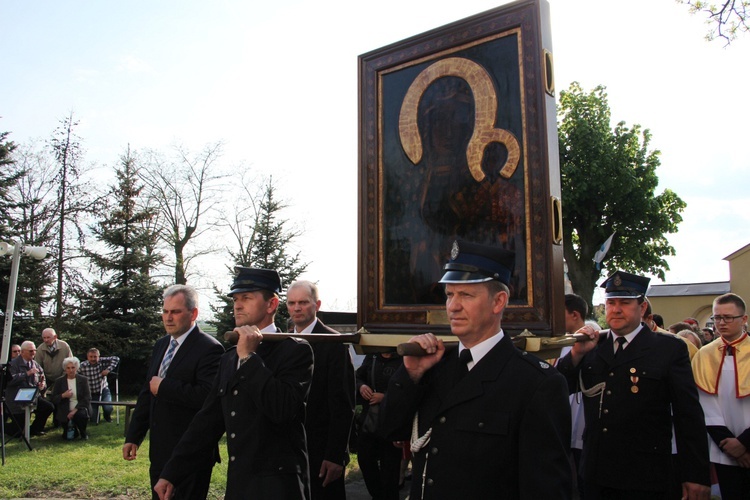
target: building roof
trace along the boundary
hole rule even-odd
[[[722,260],[731,261],[738,257],[744,253],[750,250],[750,244],[748,244],[729,255],[723,258],[725,259]]]
[[[730,281],[722,281],[720,282],[690,283],[684,284],[663,284],[651,285],[647,293],[647,297],[670,297],[674,296],[719,295],[730,292]]]

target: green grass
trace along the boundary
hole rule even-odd
[[[125,461],[122,456],[124,413],[121,409],[119,425],[114,422],[88,426],[89,441],[63,441],[61,429],[48,430],[45,436],[31,438],[32,451],[28,450],[23,440],[15,439],[6,444],[6,465],[0,469],[0,499],[25,498],[46,498],[107,499],[150,499],[148,447],[148,437],[138,451],[138,458],[134,461]],[[227,461],[225,438],[221,438],[220,449],[222,462],[214,467],[208,499],[221,499],[225,490]],[[347,469],[348,480],[359,477],[356,455],[352,455],[352,460]]]
[[[125,461],[122,456],[124,412],[121,412],[120,424],[103,422],[98,425],[89,425],[88,430],[90,437],[88,441],[75,440],[71,442],[63,441],[61,429],[48,430],[45,436],[31,438],[32,451],[28,450],[23,440],[15,439],[6,444],[6,464],[0,471],[0,498],[74,498],[151,499],[149,480],[148,437],[138,451],[138,458],[134,461]],[[220,446],[222,462],[214,467],[209,498],[222,499],[226,483],[226,450],[223,441]]]

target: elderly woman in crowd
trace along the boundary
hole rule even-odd
[[[79,436],[84,440],[88,439],[86,429],[89,418],[92,413],[91,396],[88,381],[86,377],[77,373],[81,363],[77,357],[68,357],[63,360],[64,375],[56,380],[52,392],[52,400],[56,406],[55,418],[61,425],[63,429],[63,438],[68,439],[67,427],[71,424],[74,430],[73,437]]]

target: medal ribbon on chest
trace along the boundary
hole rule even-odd
[[[629,371],[631,375],[630,376],[631,383],[633,384],[630,389],[633,394],[637,394],[639,392],[638,381],[639,383],[639,378],[636,374],[637,372],[636,368],[630,368]]]

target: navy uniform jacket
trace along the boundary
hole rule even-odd
[[[600,383],[607,383],[603,393],[594,397],[583,397],[586,424],[581,465],[586,483],[608,488],[665,491],[670,489],[672,423],[675,431],[679,463],[680,481],[709,485],[708,447],[704,418],[693,377],[686,344],[675,336],[653,332],[643,324],[641,331],[615,360],[612,333],[602,338],[597,346],[583,358],[577,367],[573,367],[570,353],[560,360],[558,368],[567,378],[571,392],[576,390],[580,372],[584,388],[591,388]]]
[[[153,396],[150,390],[149,382],[153,376],[157,376],[162,360],[171,340],[171,335],[166,335],[159,339],[154,346],[145,384],[141,390],[127,431],[126,442],[134,443],[140,446],[147,432],[150,432],[149,456],[152,470],[158,474],[169,458],[173,449],[204,402],[216,374],[220,357],[224,351],[222,345],[214,338],[201,331],[196,325],[180,347],[169,365],[167,372],[159,387],[158,396]],[[213,453],[209,453],[213,461],[209,468],[218,460],[218,446]]]
[[[289,338],[279,342],[262,342],[253,356],[239,368],[236,348],[229,349],[222,357],[216,378],[203,407],[195,417],[160,475],[177,486],[194,471],[209,465],[211,452],[226,431],[229,460],[226,494],[226,500],[253,498],[301,500],[309,498],[309,478],[304,427],[305,403],[313,372],[313,352],[307,341]]]
[[[402,366],[391,379],[381,410],[379,426],[386,438],[394,440],[408,440],[414,414],[419,411],[419,436],[432,427],[432,435],[427,445],[414,456],[413,478],[410,498],[441,499],[545,499],[570,498],[572,491],[572,476],[568,458],[570,439],[570,409],[565,379],[546,363],[515,348],[506,334],[473,368],[464,378],[457,383],[458,358],[457,349],[448,349],[439,363],[427,372],[418,384],[414,384]],[[426,477],[423,498],[421,491],[425,463]]]
[[[354,370],[347,344],[331,343],[317,343],[312,345],[315,367],[307,405],[306,430],[311,472],[311,481],[323,482],[317,476],[323,459],[341,465],[346,465],[349,459],[348,452],[348,440],[355,407],[355,393]],[[339,333],[324,324],[318,319],[311,333],[323,333],[334,334]],[[341,498],[345,498],[343,480],[343,475],[340,482]]]

